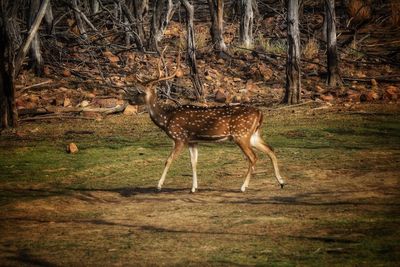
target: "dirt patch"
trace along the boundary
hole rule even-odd
[[[36,135],[26,136],[23,143],[2,135],[0,145],[9,147],[7,154],[2,150],[0,167],[9,174],[1,173],[0,261],[2,265],[14,266],[115,265],[179,265],[200,266],[265,265],[317,265],[323,262],[329,265],[380,265],[389,266],[399,261],[399,207],[400,203],[398,165],[400,158],[398,136],[391,129],[399,128],[398,113],[391,111],[379,116],[343,113],[333,110],[319,112],[310,119],[307,110],[296,110],[295,116],[287,117],[292,111],[266,114],[269,124],[264,130],[268,140],[275,148],[288,185],[282,190],[273,177],[272,169],[266,157],[261,156],[248,190],[242,194],[239,189],[244,179],[246,163],[238,149],[230,144],[200,146],[199,171],[199,193],[189,194],[191,176],[188,155],[184,155],[173,164],[162,192],[156,192],[155,185],[162,170],[163,163],[169,152],[169,140],[158,132],[146,117],[139,117],[128,127],[124,117],[114,117],[105,122],[91,125],[79,125],[34,123],[21,126],[23,131],[32,127],[41,127],[41,132]],[[82,127],[95,131],[95,136],[64,136],[63,131],[78,130]],[[82,149],[72,156],[64,151],[64,143],[69,142],[72,137]],[[370,128],[386,129],[385,134],[356,135]]]

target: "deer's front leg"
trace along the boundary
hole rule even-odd
[[[171,153],[167,159],[166,161],[164,170],[160,179],[158,183],[157,189],[160,190],[161,190],[167,174],[169,168],[173,160],[179,155],[182,150],[184,146],[184,143],[182,142],[174,141],[174,147]]]
[[[198,186],[197,179],[197,172],[196,168],[198,156],[197,144],[191,144],[189,145],[189,149],[191,160],[191,162],[193,174],[193,180],[191,192],[194,193],[196,190]]]

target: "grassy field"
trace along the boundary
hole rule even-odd
[[[155,188],[171,148],[171,141],[152,124],[146,113],[135,117],[111,116],[101,121],[75,121],[30,122],[22,124],[17,135],[4,133],[0,137],[0,266],[145,266],[149,265],[186,266],[398,266],[400,262],[400,115],[400,107],[392,105],[378,106],[360,106],[352,110],[335,108],[315,110],[301,108],[265,111],[264,137],[277,153],[282,173],[288,184],[281,190],[274,177],[270,161],[262,154],[247,192],[241,194],[240,190],[248,164],[237,147],[230,143],[199,145],[199,191],[191,195],[191,168],[187,150],[172,165],[162,192],[156,192]],[[78,144],[79,152],[72,155],[65,152],[66,145],[71,142]]]

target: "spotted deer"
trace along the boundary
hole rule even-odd
[[[155,84],[158,82],[172,79],[176,77],[179,67],[179,56],[178,58],[178,65],[175,73],[167,77],[161,78],[161,72],[159,68],[159,78],[146,82],[141,81],[137,88],[144,96],[144,100],[152,121],[172,139],[174,144],[173,149],[166,161],[165,167],[157,186],[158,190],[161,190],[171,164],[177,157],[185,146],[189,147],[193,176],[191,192],[195,192],[198,187],[196,166],[198,158],[198,151],[197,146],[199,142],[215,142],[227,140],[231,140],[237,144],[246,156],[248,158],[249,164],[245,180],[241,188],[242,193],[248,187],[251,175],[254,170],[257,159],[253,147],[267,154],[272,162],[276,178],[282,189],[285,183],[280,174],[276,156],[272,148],[265,143],[261,136],[261,129],[263,118],[262,112],[254,107],[241,105],[230,106],[230,105],[214,107],[204,107],[187,105],[178,107],[169,111],[164,110],[160,105],[157,95]]]

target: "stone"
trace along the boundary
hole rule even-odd
[[[64,69],[62,73],[63,76],[66,77],[70,77],[71,75],[71,74],[70,70],[66,69]]]
[[[127,106],[123,112],[123,115],[128,115],[126,116],[135,115],[138,113],[138,106],[136,105],[127,105]]]
[[[89,106],[90,103],[88,102],[90,101],[84,100],[79,104],[81,108],[82,107],[86,107]]]
[[[105,98],[101,99],[95,99],[94,103],[95,102],[98,105],[103,108],[110,108],[114,107],[120,103],[120,101],[118,99],[114,98]]]
[[[64,98],[63,106],[66,107],[71,106],[71,99],[69,98]]]
[[[321,95],[320,97],[323,101],[328,102],[333,101],[334,99],[334,97],[330,94],[326,94],[328,95]]]
[[[400,90],[395,86],[389,85],[391,86],[387,86],[385,90],[384,97],[387,100],[397,100],[399,98],[399,94]]]
[[[219,89],[218,89],[215,94],[215,101],[218,102],[225,103],[227,99],[227,96],[223,90]]]
[[[75,143],[71,143],[67,145],[67,152],[71,154],[74,154],[78,152],[79,151],[77,145]]]

